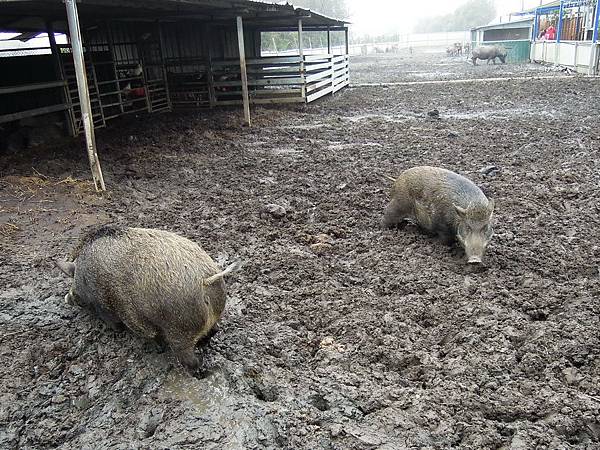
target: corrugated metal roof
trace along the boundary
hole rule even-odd
[[[278,4],[249,0],[79,0],[77,4],[81,21],[87,24],[111,19],[172,20],[196,20],[209,22],[232,21],[237,16],[242,16],[246,25],[260,28],[281,28],[297,26],[297,22],[300,17],[306,27],[333,26],[344,26],[347,22],[294,6],[290,4]],[[65,8],[63,0],[0,0],[0,30],[26,31],[44,29],[45,20],[65,21]]]
[[[528,26],[533,24],[533,18],[532,17],[528,18],[521,18],[507,22],[502,22],[494,23],[473,28],[472,31],[480,30],[485,29],[495,29],[512,28],[519,27],[519,25],[523,25],[523,27]]]

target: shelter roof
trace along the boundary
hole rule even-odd
[[[231,22],[238,16],[243,17],[245,25],[261,28],[283,28],[296,26],[301,17],[304,27],[343,27],[347,22],[305,9],[297,8],[290,4],[276,4],[250,0],[79,0],[77,4],[80,20],[84,24],[110,20],[159,20],[164,21],[193,20],[211,22]],[[63,0],[0,0],[0,30],[23,31],[43,29],[46,20],[61,21],[65,19],[65,8]]]

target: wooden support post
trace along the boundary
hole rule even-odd
[[[345,37],[345,54],[348,55],[349,55],[349,31],[347,27],[344,29]]]
[[[252,58],[258,58],[262,57],[262,41],[261,32],[257,30],[254,30],[253,33],[254,51],[254,55],[253,53]]]
[[[350,79],[350,67],[349,46],[349,31],[347,27],[344,29],[345,35],[345,49],[346,55],[345,62],[347,65],[346,73],[348,81],[349,83]]]
[[[148,45],[139,40],[136,43],[138,58],[137,62],[138,66],[141,70],[141,78],[145,96],[146,104],[146,108],[149,113],[153,112],[152,103],[152,99],[149,86],[145,68],[146,68],[145,55],[146,50],[145,46]]]
[[[101,168],[97,153],[96,144],[90,99],[86,73],[81,33],[79,23],[76,0],[65,0],[69,31],[78,89],[88,155],[93,179],[97,191],[105,191],[105,186]]]
[[[588,75],[592,75],[594,76],[598,74],[599,56],[598,39],[600,27],[600,4],[597,4],[595,11],[594,22],[594,26],[592,38],[592,42],[590,48],[590,57],[588,69]]]
[[[63,102],[67,107],[65,110],[65,116],[67,128],[69,135],[74,137],[76,135],[75,122],[73,111],[72,103],[70,99],[68,83],[66,83],[64,72],[60,55],[56,42],[53,25],[51,21],[47,21],[46,26],[47,32],[51,50],[53,56],[55,73],[58,81],[62,81],[64,84],[61,94],[61,98]]]
[[[248,84],[246,62],[245,54],[244,37],[243,24],[241,16],[237,16],[237,25],[238,41],[240,64],[240,69],[242,89],[242,96],[245,122],[247,126],[251,126],[249,102]]]
[[[556,42],[558,45],[561,41],[564,15],[564,0],[561,0],[560,2],[559,15],[556,33]]]
[[[332,52],[331,30],[329,26],[327,28],[327,51],[329,59],[331,66],[331,84],[332,91],[331,93],[333,97],[333,90],[335,86],[335,68],[333,50]]]
[[[306,89],[305,68],[303,42],[303,38],[302,19],[298,19],[298,47],[300,59],[300,67],[301,89],[301,95],[304,100],[306,100]]]
[[[208,61],[207,72],[208,94],[209,100],[209,104],[210,108],[214,108],[216,104],[216,96],[214,86],[214,76],[212,60],[212,43],[210,29],[207,24],[205,26],[204,33],[204,37],[207,48]]]
[[[560,49],[561,45],[560,45],[562,34],[563,23],[564,9],[564,0],[560,0],[560,4],[558,22],[557,26],[556,35],[555,51],[554,58],[554,64],[555,66],[559,64],[560,56]]]

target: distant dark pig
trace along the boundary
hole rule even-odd
[[[487,60],[488,65],[491,60],[495,64],[496,57],[500,59],[502,63],[506,63],[507,50],[498,46],[481,46],[473,49],[471,58],[474,65],[477,65],[477,59]]]
[[[104,226],[83,235],[72,254],[73,262],[57,261],[57,265],[64,273],[73,278],[73,284],[65,299],[66,303],[90,307],[114,328],[123,323],[132,331],[146,338],[159,338],[169,345],[181,362],[192,370],[198,367],[200,362],[193,352],[197,341],[208,334],[219,319],[225,307],[226,291],[223,277],[239,267],[239,263],[235,263],[222,270],[199,245],[185,238],[170,232],[151,229]]]
[[[438,235],[449,244],[457,240],[465,250],[468,263],[481,263],[487,246],[493,234],[492,221],[494,206],[493,200],[488,200],[481,190],[470,180],[449,170],[435,167],[422,166],[406,170],[395,180],[391,194],[391,200],[385,209],[383,225],[389,228],[397,225],[406,219],[412,219],[427,232]]]

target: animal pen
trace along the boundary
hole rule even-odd
[[[84,134],[96,190],[105,189],[96,149],[94,129],[105,126],[109,120],[128,114],[235,105],[243,105],[245,124],[250,125],[250,104],[309,103],[328,94],[333,94],[349,84],[348,31],[346,22],[288,5],[279,5],[242,0],[48,0],[0,0],[0,33],[17,33],[0,43],[16,43],[0,47],[0,126],[51,114],[63,114],[66,131],[72,136]],[[294,33],[298,44],[296,54],[283,56],[262,56],[262,37],[265,32]],[[317,54],[305,54],[304,37],[306,32],[326,33],[327,48]],[[47,33],[48,45],[20,50],[16,44]],[[332,46],[334,36],[343,41],[341,48]],[[57,36],[64,38],[64,42],[57,42]]]

